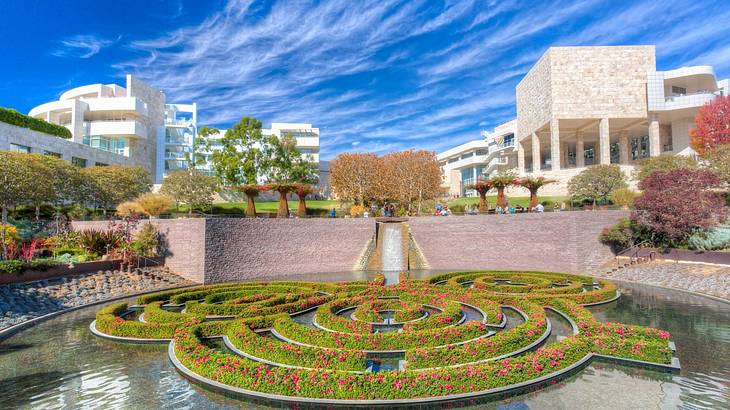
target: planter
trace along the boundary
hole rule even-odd
[[[52,278],[95,272],[99,271],[114,270],[119,268],[121,260],[110,260],[106,261],[96,261],[79,263],[75,263],[73,269],[66,265],[60,265],[51,267],[44,271],[38,270],[26,270],[18,274],[10,273],[0,273],[0,284],[6,284],[30,282],[35,281]]]

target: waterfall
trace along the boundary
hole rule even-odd
[[[395,223],[383,223],[382,242],[381,266],[383,271],[401,271],[406,270],[406,266],[403,249],[403,245],[401,224]]]

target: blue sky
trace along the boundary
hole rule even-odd
[[[439,150],[479,137],[479,132],[514,117],[514,86],[550,45],[597,45],[656,44],[659,70],[694,64],[713,64],[720,79],[730,76],[730,7],[727,1],[532,1],[393,1],[389,0],[283,1],[132,1],[100,0],[52,1],[16,0],[5,2],[0,30],[0,55],[5,56],[0,67],[0,105],[26,112],[34,106],[57,98],[63,90],[90,83],[123,83],[125,73],[135,74],[166,92],[168,101],[199,104],[199,124],[227,127],[244,115],[256,116],[264,122],[310,122],[321,128],[324,159],[343,151],[387,151],[411,148]]]

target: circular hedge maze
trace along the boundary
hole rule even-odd
[[[301,282],[241,283],[204,286],[160,292],[139,297],[135,306],[119,303],[100,309],[90,329],[99,336],[132,342],[169,342],[170,361],[191,381],[232,394],[269,400],[351,405],[402,404],[463,399],[525,390],[568,374],[597,359],[670,370],[680,368],[667,332],[639,326],[598,322],[584,306],[614,300],[619,296],[613,283],[582,276],[539,272],[457,272],[437,276],[427,280],[408,280],[403,273],[398,284],[385,286],[382,275],[372,282],[317,283]],[[557,338],[549,338],[552,330],[547,311],[569,322],[572,332]]]

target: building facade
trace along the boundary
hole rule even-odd
[[[662,155],[695,155],[689,144],[689,135],[698,109],[716,97],[730,93],[729,80],[718,81],[711,66],[685,67],[668,71],[656,71],[655,46],[602,46],[598,47],[554,47],[549,49],[530,70],[516,87],[515,151],[507,153],[510,157],[506,162],[516,165],[512,168],[518,175],[537,174],[559,181],[544,188],[546,194],[566,194],[568,181],[588,166],[599,164],[618,164],[630,178],[634,166],[640,159]]]
[[[114,84],[92,84],[74,88],[63,93],[58,100],[46,103],[31,109],[28,115],[67,127],[72,132],[72,142],[127,158],[119,161],[141,166],[148,170],[156,183],[160,183],[167,172],[180,168],[185,164],[180,158],[181,153],[190,151],[196,134],[196,105],[166,104],[165,94],[131,75],[127,75],[125,87]],[[188,116],[178,116],[185,112]]]

